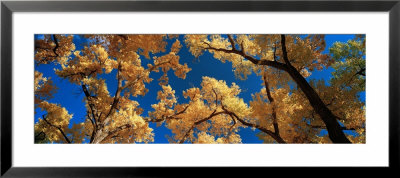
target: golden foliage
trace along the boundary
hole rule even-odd
[[[181,92],[186,102],[179,102],[175,91],[169,84],[168,73],[172,70],[177,78],[185,79],[191,69],[186,63],[182,64],[180,54],[182,45],[177,35],[85,35],[88,41],[81,50],[76,50],[72,35],[46,35],[41,39],[35,41],[35,64],[40,65],[51,64],[56,66],[55,74],[83,89],[86,112],[85,120],[80,123],[69,124],[72,116],[63,106],[48,102],[57,88],[53,84],[52,80],[35,70],[35,106],[46,112],[35,125],[35,133],[44,133],[48,142],[69,143],[121,143],[154,142],[153,128],[149,127],[149,122],[157,122],[158,126],[164,124],[173,134],[169,141],[176,143],[242,143],[239,133],[240,128],[250,127],[262,131],[256,135],[266,143],[331,143],[329,137],[318,134],[327,128],[310,102],[309,97],[299,86],[293,78],[294,74],[286,71],[295,70],[304,81],[316,70],[321,70],[332,66],[335,70],[330,81],[307,79],[306,83],[314,90],[317,96],[336,117],[345,130],[352,130],[353,134],[347,137],[354,143],[365,143],[365,103],[359,100],[359,94],[365,90],[365,40],[362,36],[345,43],[335,43],[331,50],[331,55],[322,53],[326,47],[324,35],[286,35],[286,39],[278,35],[241,35],[185,35],[184,42],[190,53],[197,58],[207,51],[217,60],[230,63],[237,78],[244,80],[253,73],[262,78],[265,86],[258,92],[252,94],[252,100],[247,104],[240,96],[242,91],[236,83],[227,84],[224,80],[203,76],[201,86],[190,88]],[[163,72],[158,80],[161,87],[161,91],[156,91],[158,103],[152,104],[152,111],[144,115],[135,97],[146,95],[149,89],[146,85],[155,79],[150,77],[152,72]],[[104,75],[116,76],[116,91],[110,92]],[[287,40],[284,47],[282,38]]]
[[[141,116],[142,110],[137,102],[130,98],[139,95],[145,95],[148,91],[145,85],[153,80],[150,76],[151,72],[163,71],[164,75],[159,79],[163,85],[168,83],[167,71],[174,70],[176,76],[184,79],[191,69],[185,64],[180,64],[178,55],[181,45],[177,38],[172,46],[169,53],[163,54],[166,50],[167,44],[166,40],[174,37],[163,35],[85,35],[89,42],[80,50],[75,50],[72,35],[49,35],[42,39],[36,41],[35,59],[39,65],[57,61],[58,68],[54,72],[60,77],[66,79],[82,88],[84,93],[87,112],[86,120],[81,123],[72,125],[72,129],[67,127],[70,118],[65,108],[59,109],[65,116],[57,118],[51,114],[58,110],[52,109],[58,105],[49,103],[45,101],[54,89],[51,82],[42,76],[39,72],[35,72],[35,96],[38,106],[47,112],[46,118],[54,127],[45,126],[43,120],[39,121],[38,125],[44,133],[54,141],[61,141],[63,136],[65,141],[78,142],[89,141],[95,143],[115,143],[152,142],[154,135],[153,130]],[[116,94],[110,94],[106,81],[100,75],[115,75],[118,83]],[[150,55],[155,55],[147,66],[142,65],[141,55],[150,60]],[[56,131],[64,132],[66,137]]]
[[[152,105],[154,111],[149,113],[151,122],[160,119],[166,123],[166,127],[170,129],[174,135],[173,139],[177,142],[181,142],[188,141],[194,143],[241,143],[241,138],[237,133],[240,127],[245,127],[237,122],[228,114],[224,112],[224,109],[237,113],[238,116],[243,117],[247,116],[251,111],[247,104],[240,98],[238,96],[240,92],[240,88],[234,83],[230,86],[227,85],[225,81],[216,79],[209,77],[204,77],[200,88],[190,88],[183,92],[183,96],[189,100],[188,103],[178,105],[175,97],[175,91],[169,86],[163,86],[163,91],[158,92],[158,97],[159,103]]]

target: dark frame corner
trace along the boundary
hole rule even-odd
[[[174,172],[175,168],[171,168],[167,169],[163,168],[136,168],[18,168],[12,166],[12,70],[12,16],[13,12],[93,12],[136,11],[239,11],[291,11],[302,12],[319,11],[376,12],[389,12],[389,107],[389,167],[395,169],[399,169],[399,143],[400,127],[398,119],[400,116],[400,108],[399,104],[400,98],[400,79],[398,71],[400,70],[400,0],[388,0],[340,1],[318,0],[288,1],[275,1],[270,1],[78,1],[2,1],[1,4],[1,176],[14,177],[95,177],[137,176],[156,175],[164,176],[168,173]],[[192,171],[200,172],[197,169]]]

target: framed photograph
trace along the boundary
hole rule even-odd
[[[7,177],[98,177],[165,176],[179,172],[181,167],[189,171],[205,173],[217,169],[228,172],[246,167],[254,167],[253,173],[263,173],[268,168],[324,168],[328,167],[377,168],[398,168],[399,164],[399,93],[397,71],[399,67],[399,38],[400,2],[391,1],[1,1],[1,175]]]

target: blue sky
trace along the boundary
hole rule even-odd
[[[251,94],[260,91],[262,82],[260,77],[253,74],[249,76],[247,80],[241,80],[234,77],[234,73],[230,62],[223,63],[213,58],[211,54],[206,53],[198,59],[191,55],[184,44],[179,53],[181,64],[186,63],[192,70],[187,74],[186,79],[177,78],[172,71],[168,71],[169,83],[175,91],[179,102],[187,102],[182,95],[182,91],[194,87],[199,87],[202,80],[202,76],[209,76],[221,80],[225,80],[229,86],[234,81],[242,90],[240,96],[247,104],[251,99]],[[35,69],[43,73],[45,77],[50,77],[58,88],[54,96],[49,102],[59,104],[67,109],[69,113],[74,115],[71,123],[78,123],[84,121],[86,110],[84,104],[84,96],[80,86],[69,83],[68,80],[62,79],[55,75],[54,70],[54,64],[36,66]],[[145,96],[140,96],[132,98],[140,103],[140,107],[144,109],[143,115],[147,116],[148,111],[152,111],[151,104],[157,103],[157,91],[161,90],[157,80],[163,73],[151,73],[149,76],[155,80],[145,86],[150,90]],[[168,143],[166,135],[172,136],[171,131],[163,126],[156,127],[156,123],[150,123],[150,127],[154,128],[155,138],[154,136],[155,143]],[[263,141],[258,139],[256,135],[259,131],[248,128],[239,130],[243,143],[260,143]],[[336,41],[344,42],[354,38],[354,35],[326,35],[325,38],[327,47],[323,53],[328,53],[329,47]],[[332,68],[328,68],[321,71],[314,71],[308,79],[323,79],[328,80],[331,76]],[[115,79],[115,70],[109,75],[103,76],[106,80],[110,93],[115,93],[117,83]],[[77,50],[81,49],[85,39],[75,35],[74,40]],[[35,122],[44,114],[40,109],[36,109]],[[141,57],[144,66],[151,61]],[[365,99],[365,93],[361,93],[361,98]],[[171,40],[168,44],[168,47],[175,41]],[[183,44],[183,36],[181,35],[180,39]],[[40,35],[36,35],[35,38],[40,38]]]

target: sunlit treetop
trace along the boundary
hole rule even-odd
[[[154,111],[149,113],[149,121],[156,122],[165,122],[167,126],[175,136],[171,138],[171,142],[176,142],[181,143],[185,142],[198,143],[240,143],[241,139],[237,132],[244,125],[239,124],[230,112],[235,113],[239,117],[246,117],[251,111],[249,107],[238,95],[240,91],[239,87],[233,83],[230,87],[223,81],[208,77],[203,77],[201,88],[190,88],[183,92],[183,96],[189,100],[187,103],[177,104],[174,90],[169,86],[163,87],[163,91],[158,93],[159,103],[152,105]]]
[[[36,41],[38,47],[36,50],[35,59],[37,65],[52,63],[60,67],[54,70],[58,76],[67,80],[81,87],[85,95],[85,100],[87,112],[86,119],[82,124],[73,126],[79,131],[84,127],[86,131],[86,138],[90,143],[121,142],[148,142],[153,141],[153,135],[152,130],[140,115],[143,112],[138,103],[131,98],[140,95],[144,95],[149,91],[145,84],[154,80],[149,77],[150,72],[157,72],[160,70],[165,74],[159,79],[162,86],[168,83],[168,78],[167,74],[169,70],[174,70],[176,76],[184,79],[186,75],[191,69],[185,64],[180,64],[178,53],[181,47],[180,43],[178,39],[174,42],[168,53],[166,40],[172,38],[165,35],[87,35],[88,41],[81,50],[75,50],[75,46],[72,42],[73,36],[59,35],[48,35],[43,38]],[[108,82],[100,75],[114,75],[117,81],[116,92],[110,93],[106,83]],[[63,127],[57,128],[58,121],[54,121],[54,126],[48,125],[49,128],[53,128],[53,134],[59,134],[58,131],[62,132],[75,131]],[[141,56],[152,61],[146,66],[142,65]],[[71,141],[71,137],[78,134],[71,133],[67,133],[64,139]],[[47,117],[50,122],[54,120],[50,115],[48,108],[42,108],[48,112]],[[61,141],[51,139],[49,141]],[[81,142],[81,139],[73,141]],[[150,55],[155,55],[151,59]]]
[[[266,143],[365,143],[365,101],[360,98],[360,93],[365,91],[365,36],[359,35],[345,43],[341,42],[334,43],[329,49],[330,53],[325,53],[326,44],[323,35],[185,35],[183,39],[176,35],[80,35],[86,40],[76,48],[73,35],[46,35],[35,40],[35,65],[53,65],[57,76],[79,87],[84,95],[86,114],[82,122],[69,123],[74,116],[65,108],[59,104],[49,102],[57,88],[49,77],[45,77],[41,72],[35,70],[35,106],[45,112],[35,124],[35,139],[40,142],[77,143],[148,143],[154,141],[154,128],[149,127],[149,122],[155,122],[171,130],[170,143],[241,143],[242,139],[238,132],[242,129],[250,128],[259,130],[258,137]],[[241,88],[233,82],[228,83],[222,78],[203,76],[200,85],[176,92],[169,80],[171,74],[183,80],[190,74],[191,69],[186,63],[182,63],[180,53],[181,49],[188,49],[193,56],[200,59],[203,54],[208,53],[221,62],[231,64],[236,77],[241,80],[247,80],[249,75],[255,74],[261,81],[255,85],[262,89],[252,94],[251,100],[247,102],[241,97]],[[149,92],[157,93],[157,102],[151,105],[151,111],[144,113],[137,97],[144,96]],[[333,67],[332,78],[316,79],[310,78],[313,72]],[[149,84],[155,79],[149,76],[156,76],[161,90],[150,88]],[[321,131],[327,131],[328,135],[320,135]],[[150,75],[159,71],[162,75]]]
[[[366,70],[365,57],[366,53],[365,44],[365,36],[358,36],[356,39],[350,40],[346,43],[338,42],[334,43],[329,50],[332,55],[332,58],[336,61],[332,67],[336,70],[332,73],[334,78],[331,82],[333,85],[341,85],[342,88],[350,87],[352,89],[358,91],[365,91],[365,84]]]
[[[351,84],[360,88],[342,90],[350,85],[343,82],[343,79],[355,74],[365,72],[365,60],[361,57],[365,56],[365,39],[360,35],[355,39],[346,43],[336,43],[331,49],[331,55],[323,53],[326,47],[324,35],[185,35],[185,41],[190,51],[196,58],[206,52],[213,53],[213,57],[224,62],[231,62],[237,77],[244,80],[254,71],[257,75],[262,76],[274,93],[285,89],[290,97],[284,101],[276,101],[290,104],[283,108],[303,108],[298,112],[292,113],[286,121],[297,122],[285,124],[296,130],[303,130],[312,135],[316,133],[318,128],[327,129],[329,134],[329,138],[335,142],[346,143],[351,142],[342,131],[350,128],[342,126],[338,123],[353,123],[357,121],[357,126],[363,128],[365,117],[361,111],[357,116],[348,114],[353,110],[364,110],[363,103],[358,100],[357,93],[365,90],[362,85],[366,82],[361,79]],[[317,82],[305,80],[316,70],[321,70],[331,66],[337,70],[333,73],[332,86],[326,86],[324,81]],[[271,108],[275,108],[275,115],[279,115],[280,111],[278,105],[274,104]],[[316,142],[315,138],[306,137],[299,141],[305,141]],[[258,114],[258,118],[262,123],[266,118]],[[261,96],[255,97],[260,102]],[[295,102],[289,101],[296,98]],[[284,114],[281,118],[288,115]]]

